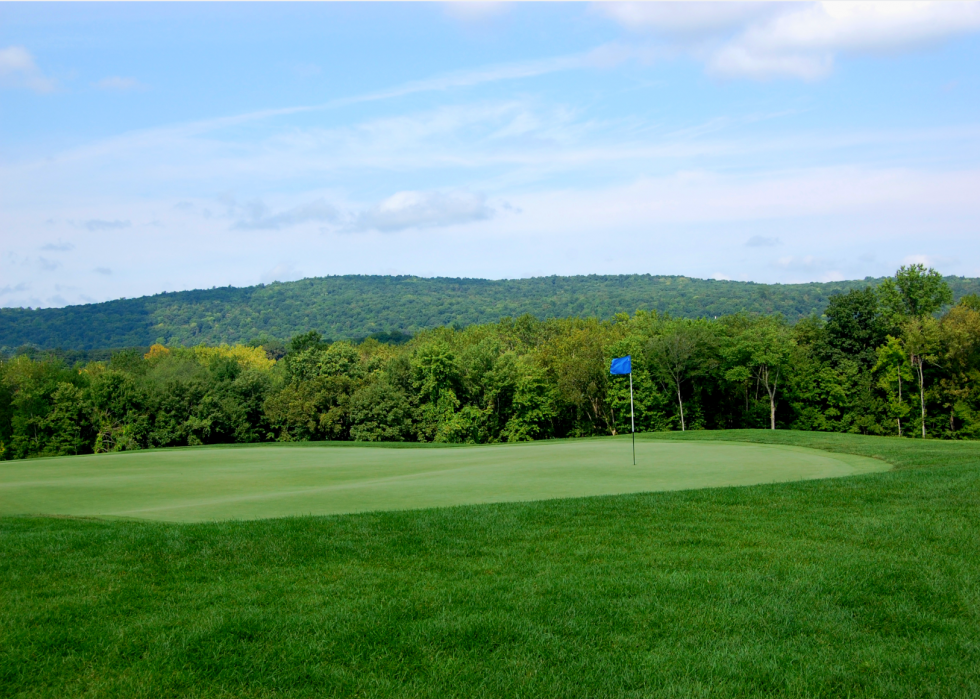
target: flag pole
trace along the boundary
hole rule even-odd
[[[632,374],[631,370],[629,375],[630,379],[631,410],[631,432],[632,438],[633,460],[633,465],[636,465],[635,458],[635,426],[633,402],[633,395]]]

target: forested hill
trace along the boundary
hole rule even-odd
[[[656,310],[683,317],[719,316],[743,311],[751,313],[781,313],[791,321],[824,309],[831,293],[865,287],[877,280],[775,285],[648,275],[599,275],[501,280],[350,275],[318,278],[241,288],[222,288],[179,292],[54,309],[0,309],[0,348],[9,350],[26,344],[46,349],[93,349],[177,342],[184,345],[244,342],[260,337],[283,339],[314,328],[330,339],[351,339],[384,332],[414,333],[421,329],[450,324],[469,325],[527,313],[539,317],[597,316],[603,318],[639,309]],[[980,279],[947,277],[956,297],[980,291]]]

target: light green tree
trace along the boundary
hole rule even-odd
[[[920,403],[921,430],[922,438],[926,438],[925,370],[927,364],[936,364],[938,358],[936,354],[939,340],[939,324],[933,317],[929,316],[908,318],[902,325],[902,341],[909,358],[909,363],[918,382]]]
[[[879,347],[877,351],[878,361],[872,370],[879,375],[878,386],[885,390],[890,399],[888,403],[890,416],[896,420],[898,436],[902,436],[902,419],[908,416],[911,407],[905,402],[903,395],[903,382],[910,383],[913,379],[912,367],[909,362],[908,354],[901,339],[888,336],[886,344]]]
[[[900,267],[893,278],[884,280],[877,288],[881,304],[883,308],[895,324],[900,324],[908,318],[919,318],[933,314],[953,301],[952,292],[940,273],[921,264]]]
[[[926,438],[925,367],[926,363],[935,363],[939,329],[933,315],[953,300],[952,292],[940,273],[921,264],[900,267],[893,279],[887,279],[879,285],[878,291],[882,306],[890,317],[893,324],[901,328],[902,340],[909,357],[909,362],[919,385],[922,438]]]

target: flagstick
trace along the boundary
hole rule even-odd
[[[631,407],[631,433],[632,437],[633,459],[633,464],[636,465],[635,458],[635,423],[634,419],[633,396],[632,375],[631,371],[629,375],[630,379]]]

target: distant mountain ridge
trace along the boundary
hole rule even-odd
[[[681,276],[619,275],[559,276],[509,280],[346,275],[304,279],[292,282],[163,293],[146,297],[48,309],[0,308],[0,348],[10,350],[23,345],[82,350],[176,342],[184,345],[244,342],[257,338],[285,339],[313,328],[329,339],[352,339],[385,332],[415,333],[422,329],[455,323],[462,326],[530,314],[540,318],[578,316],[609,318],[620,312],[655,310],[685,317],[711,317],[734,313],[781,313],[792,321],[824,310],[830,294],[873,285],[877,279],[797,284],[776,284],[698,279]],[[956,296],[980,292],[980,278],[946,277]]]

